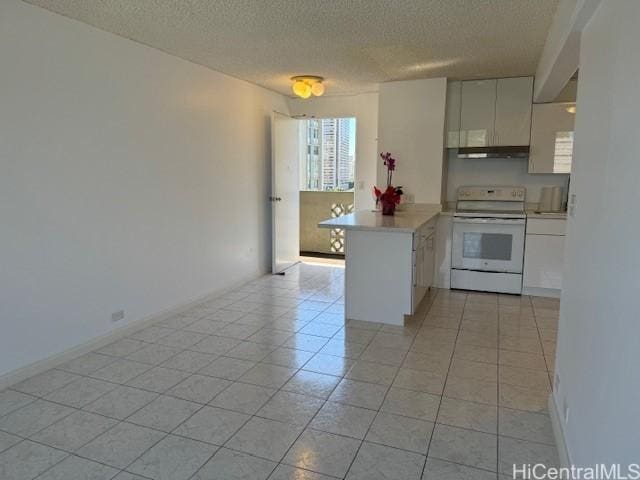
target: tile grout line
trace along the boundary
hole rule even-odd
[[[341,379],[332,389],[331,391],[323,401],[322,405],[320,406],[309,420],[302,429],[300,433],[287,449],[282,457],[278,463],[279,464],[285,459],[289,452],[304,433],[307,429],[310,429],[315,430],[310,426],[311,424],[318,414],[324,407],[329,401],[329,399],[332,394],[338,386],[344,377],[344,375],[340,377],[335,377]],[[365,349],[370,345],[373,340],[374,337],[366,343],[367,347]],[[336,435],[336,434],[329,432],[325,432],[321,430],[317,430],[326,434],[331,434]],[[347,325],[347,321],[345,317],[345,324],[343,328],[344,329]],[[304,365],[298,370],[299,371],[303,370]],[[344,436],[351,439],[353,439],[353,437]],[[364,351],[363,349],[363,352],[358,356],[360,357]],[[362,438],[361,443],[365,440],[363,439]],[[300,468],[296,466],[295,466],[295,468]],[[290,465],[288,464],[282,464],[285,465]],[[313,398],[317,398],[319,397],[315,397]],[[347,371],[345,374],[348,373]],[[310,358],[309,361],[311,360]],[[354,458],[355,460],[355,455]],[[318,473],[320,472],[315,472]],[[345,475],[346,477],[346,472]]]
[[[256,411],[256,412],[249,417],[249,419],[231,435],[229,437],[220,448],[226,448],[230,450],[237,451],[226,446],[231,439],[250,421],[254,418],[265,418],[256,415],[274,396],[281,392],[288,392],[287,390],[283,390],[283,387],[296,375],[303,370],[304,365],[314,357],[312,357],[304,363],[303,363],[301,367],[298,367],[294,373],[270,396],[268,400],[263,403]],[[276,462],[274,462],[276,464],[274,468],[269,475],[270,477],[280,464],[285,465],[289,464],[283,464],[282,462],[289,452],[293,446],[304,433],[320,411],[328,401],[328,399],[337,386],[340,382],[339,381],[326,398],[327,399],[322,399],[323,401],[322,405],[318,408],[314,414],[304,426],[302,427],[300,432],[286,450],[282,457]],[[215,455],[215,452],[199,469],[189,478],[195,478],[196,475]],[[324,347],[329,340],[322,346],[318,351],[314,353],[314,356]],[[242,453],[248,455],[255,456],[245,452],[239,451]],[[317,318],[322,312],[320,312],[313,318]],[[310,320],[305,326],[312,322]],[[333,339],[337,333],[336,334],[329,339]],[[273,462],[274,461],[269,459],[264,459],[267,460]],[[276,420],[269,419],[268,420],[274,421]],[[255,363],[260,365],[260,362]],[[345,378],[343,377],[335,377],[338,378]],[[280,422],[283,423],[289,424],[286,422]],[[341,330],[345,328],[342,326]],[[295,392],[289,392],[292,393],[297,393]],[[320,398],[318,397],[312,397],[315,398]],[[255,457],[258,458],[263,458],[261,457]],[[371,344],[369,342],[367,345]]]
[[[52,403],[55,403],[63,406],[67,408],[72,408],[74,411],[63,417],[57,420],[51,424],[44,427],[33,434],[34,435],[35,435],[48,428],[53,425],[54,425],[72,415],[77,412],[81,412],[92,413],[96,415],[102,416],[106,418],[110,418],[112,417],[108,417],[92,412],[88,412],[82,409],[82,407],[78,408],[79,407],[71,407],[67,405],[58,403],[56,402],[51,402],[51,401],[41,397],[37,397],[37,396],[31,394],[27,394],[27,395],[33,396],[37,398],[38,399]],[[163,440],[168,437],[171,433],[170,431],[169,433],[152,428],[150,429],[163,433],[164,435],[161,439],[143,452],[142,452],[140,456],[139,456],[126,466],[125,469],[129,467],[150,450]],[[137,425],[130,422],[126,422],[126,419],[124,420],[118,419],[117,418],[118,422],[110,428],[99,434],[95,437],[88,441],[76,450],[79,450],[89,443],[90,443],[98,437],[111,430],[122,423],[128,423],[133,425]],[[19,438],[23,438],[22,442],[18,442],[18,444],[22,443],[25,441],[30,441],[34,443],[37,443],[49,448],[52,448],[51,446],[35,441],[30,438],[26,438],[18,436]],[[45,395],[49,395],[65,387],[80,379],[76,379],[64,385],[56,389],[55,389],[51,392]],[[68,453],[68,455],[63,458],[60,462],[58,462],[54,465],[53,465],[45,471],[47,471],[51,468],[56,467],[54,466],[61,462],[68,457],[69,457],[69,453],[69,452],[65,450],[61,450],[55,447],[53,447],[56,451],[57,450],[67,453]],[[137,412],[149,405],[149,404],[155,400],[155,399],[141,407],[134,412],[126,418],[130,418],[133,415]],[[76,456],[80,458],[84,458],[74,452],[71,452],[70,455],[72,455]],[[123,386],[127,386],[128,385],[113,383],[115,382],[105,382],[107,383],[111,383],[115,385]],[[91,403],[104,395],[105,395],[110,392],[105,392],[105,394],[101,395],[95,399],[88,403]],[[199,411],[203,409],[206,404],[205,405],[201,405],[200,407],[192,416]],[[129,355],[134,353],[146,347],[143,346],[133,352],[132,351]],[[156,399],[161,395],[165,393],[152,392],[158,395]],[[88,378],[92,378],[85,375],[78,375],[81,377]],[[23,406],[16,409],[17,410],[34,402],[29,402],[29,404]],[[115,357],[114,355],[114,358],[118,359],[122,359],[125,357]],[[102,465],[108,466],[112,468],[114,468],[115,467],[108,465],[104,464]],[[169,388],[164,392],[171,390],[170,389],[174,387],[173,386]],[[193,374],[188,377],[182,380],[183,381],[192,376],[193,376]],[[181,329],[175,329],[178,331],[184,331]],[[137,340],[143,343],[147,343],[149,342],[144,342],[140,340]],[[123,470],[116,467],[116,469],[123,471],[125,470]],[[113,388],[115,389],[109,390],[112,391],[118,388],[118,387]],[[87,459],[87,460],[94,461],[96,461],[88,458]],[[141,426],[145,428],[149,428],[151,427]],[[27,393],[24,392],[17,392],[25,394]],[[7,416],[10,413],[12,412],[7,412]],[[43,472],[39,475],[41,475],[46,472]],[[186,349],[181,350],[185,352]],[[222,391],[218,393],[218,394],[222,393]],[[154,367],[152,366],[149,370]],[[230,384],[227,388],[231,386]],[[195,402],[190,402],[193,403],[197,403]],[[98,463],[102,463],[100,462],[95,462]],[[128,338],[130,337],[126,337],[124,338]],[[103,381],[105,380],[101,380],[99,381]],[[135,388],[137,387],[133,387],[131,388]],[[137,375],[136,377],[133,378],[137,378]],[[199,320],[194,320],[197,321]],[[94,352],[89,352],[92,353]],[[147,372],[142,372],[145,373]],[[182,382],[177,382],[180,383]],[[11,410],[14,411],[16,410]],[[183,423],[185,422],[180,422]]]
[[[253,418],[254,418],[255,414],[251,415],[250,415],[248,419],[237,429],[229,437],[224,443],[223,445],[218,447],[210,457],[197,469],[196,470],[189,478],[194,478],[202,469],[206,465],[210,462],[213,458],[222,448],[226,448],[225,445]],[[280,391],[281,391],[281,388],[275,391],[262,405],[255,413],[267,403]],[[224,391],[225,391],[232,386],[235,382],[236,381],[234,381],[222,391],[215,395],[213,399],[211,399],[206,405],[210,405],[211,400],[212,401],[219,395]],[[269,474],[269,476],[271,476],[280,463],[276,461],[276,464]],[[299,372],[301,368],[298,368],[294,374],[286,381],[288,381]],[[187,419],[179,425],[176,429],[185,422],[189,420]],[[256,365],[260,363],[261,362],[256,362]],[[246,454],[246,452],[242,452],[240,453]],[[278,349],[276,347],[276,349],[274,351]],[[267,357],[265,355],[265,357],[263,359]],[[194,412],[194,414],[192,416],[196,414]]]
[[[236,382],[234,381],[224,389],[216,394],[208,403],[203,405],[196,411],[186,419],[183,421],[169,433],[168,433],[161,439],[145,451],[139,456],[129,464],[125,467],[125,471],[139,459],[150,450],[155,447],[159,443],[173,433],[176,429],[190,418],[200,411],[206,406],[211,406],[210,402],[214,400],[217,396],[221,394],[233,385]],[[197,469],[190,478],[192,478],[212,459],[221,448],[227,448],[223,446],[213,445],[217,447],[210,457]],[[238,433],[238,431],[244,427],[255,415],[251,415],[233,434],[229,436],[229,437],[225,442],[225,444],[234,436]],[[268,400],[263,403],[263,406],[275,396],[281,389],[277,389],[269,398]],[[277,463],[274,469],[270,472],[270,476],[277,467]],[[185,380],[190,377],[196,374],[193,374],[189,377],[185,378]],[[202,442],[207,444],[212,445],[207,442]],[[247,454],[246,452],[242,452],[240,453]],[[174,388],[172,387],[166,391]],[[189,438],[191,441],[195,440]],[[257,361],[256,364],[260,364]],[[297,373],[300,369],[295,372]],[[187,436],[183,438],[188,438]],[[216,378],[218,377],[213,377]],[[256,457],[259,458],[261,457]]]
[[[499,478],[500,474],[500,416],[501,402],[500,398],[501,386],[500,373],[501,375],[500,352],[500,310],[499,298],[498,296],[497,325],[497,365],[496,370],[497,374],[496,391],[496,400],[497,404],[496,409],[496,462],[496,478]]]
[[[431,451],[433,439],[437,425],[438,418],[444,395],[446,386],[449,376],[455,353],[455,349],[457,345],[457,341],[462,327],[462,319],[464,316],[464,312],[468,298],[468,295],[465,294],[465,298],[456,333],[455,339],[453,343],[454,348],[451,354],[443,388],[435,415],[433,428],[429,439],[427,451],[425,455],[425,461],[423,465],[420,478],[422,479],[425,477],[426,467],[429,457],[429,452]],[[436,298],[442,292],[438,291]]]
[[[537,317],[536,310],[532,302],[532,307],[534,320],[536,324],[536,328],[538,336],[538,340],[542,351],[543,358],[544,358],[547,371],[547,378],[552,393],[553,390],[553,384],[549,376],[549,364],[547,360],[547,356],[544,350],[543,345],[542,336],[540,332],[540,328]],[[556,342],[557,340],[557,332],[556,334]],[[555,375],[555,367],[553,372]],[[559,309],[558,311],[558,317],[559,315]]]
[[[178,397],[177,397],[169,393],[175,386],[197,375],[202,375],[211,378],[221,378],[199,372],[203,369],[209,366],[218,359],[223,358],[230,358],[234,360],[242,360],[242,359],[231,357],[225,357],[228,352],[221,354],[207,354],[215,357],[206,365],[195,371],[189,370],[182,370],[177,368],[165,367],[162,365],[175,356],[185,352],[193,352],[190,349],[193,345],[185,347],[183,346],[178,347],[165,345],[171,348],[175,348],[180,351],[158,363],[150,364],[144,362],[140,362],[149,367],[147,370],[127,381],[128,382],[143,375],[150,370],[157,368],[163,368],[182,372],[187,375],[186,377],[162,392],[150,391],[143,388],[128,385],[95,378],[90,376],[93,372],[89,372],[81,374],[71,371],[67,371],[60,367],[55,367],[60,370],[81,377],[88,378],[116,385],[114,388],[97,397],[87,404],[81,407],[77,407],[50,401],[45,398],[22,392],[24,394],[35,399],[35,400],[15,409],[5,412],[3,416],[11,414],[15,411],[25,407],[38,399],[44,401],[56,404],[61,405],[67,408],[71,408],[74,410],[70,414],[57,420],[51,424],[44,427],[32,435],[34,435],[62,421],[69,416],[76,412],[82,411],[107,418],[113,418],[101,414],[85,410],[86,406],[96,401],[119,387],[127,387],[151,392],[157,396],[154,399],[137,409],[124,419],[113,419],[118,422],[111,428],[114,428],[121,423],[126,422],[134,414],[147,406],[161,395],[171,398],[177,398],[181,400],[192,401]],[[332,340],[340,340],[347,341],[346,337],[342,338],[335,338],[349,326],[346,322],[342,327],[330,337],[328,337],[321,335],[320,336],[311,334],[313,336],[321,338],[325,341],[322,347],[311,352],[306,352],[311,355],[308,359],[297,367],[293,368],[287,366],[269,363],[264,361],[266,356],[257,361],[250,361],[255,364],[251,368],[251,369],[261,365],[272,365],[281,366],[292,370],[292,374],[288,377],[287,381],[280,385],[274,392],[262,405],[258,410],[251,415],[249,417],[235,432],[230,435],[225,444],[241,429],[253,418],[267,418],[258,415],[258,412],[276,395],[281,392],[285,392],[284,387],[292,377],[303,371],[309,371],[313,372],[313,370],[305,370],[304,366],[310,362],[319,355],[326,355],[338,358],[353,360],[354,364],[359,361],[365,361],[360,359],[365,350],[371,346],[374,342],[376,337],[380,334],[395,335],[396,331],[387,331],[381,328],[370,330],[376,332],[367,343],[363,343],[364,347],[363,349],[356,358],[343,357],[339,355],[333,355],[330,353],[321,353],[322,349]],[[362,407],[358,405],[358,408],[362,408],[376,412],[374,419],[368,427],[367,431],[362,439],[355,438],[356,440],[360,440],[360,444],[355,455],[351,461],[346,474],[348,474],[352,467],[375,420],[380,413],[382,405],[388,396],[393,384],[404,365],[413,345],[416,342],[417,334],[425,324],[426,318],[438,297],[437,293],[431,300],[426,312],[422,315],[422,319],[419,324],[416,331],[411,334],[412,339],[410,345],[404,353],[398,366],[393,365],[396,369],[393,379],[389,385],[383,384],[386,388],[381,404],[376,410],[366,407]],[[328,310],[332,306],[337,304],[340,300],[338,299],[332,303],[327,301],[328,305],[324,311],[318,311],[312,319],[304,322],[304,324],[292,332],[288,330],[281,330],[272,326],[271,323],[279,319],[283,319],[289,314],[286,312],[272,318],[265,316],[262,322],[246,325],[253,325],[259,329],[248,337],[241,339],[236,339],[242,342],[254,343],[261,345],[267,345],[274,347],[271,353],[283,348],[295,350],[295,347],[284,346],[284,344],[277,344],[263,343],[249,340],[249,338],[259,332],[267,329],[286,332],[291,334],[289,338],[298,333],[312,323],[321,324],[324,322],[315,322],[315,320]],[[231,382],[206,403],[192,402],[198,405],[200,407],[185,419],[176,427],[172,429],[169,433],[162,431],[160,432],[164,434],[160,440],[146,450],[125,468],[129,468],[136,461],[159,443],[170,435],[174,435],[178,437],[201,442],[201,440],[197,440],[178,434],[174,433],[179,427],[199,412],[206,406],[213,406],[209,404],[217,397],[233,385],[238,383],[263,387],[265,386],[255,383],[248,383],[250,382],[240,380],[241,376],[233,380],[225,379],[223,380]],[[462,316],[458,323],[458,327],[456,330],[456,336],[453,344],[454,348],[449,359],[449,366],[445,376],[445,380],[436,412],[436,417],[434,421],[434,426],[431,433],[427,450],[425,454],[425,464],[423,464],[423,475],[426,466],[426,462],[428,458],[428,454],[432,446],[432,441],[435,430],[437,424],[437,420],[442,403],[444,394],[444,389],[451,373],[451,367],[455,354],[455,348],[457,344],[458,337],[462,329],[462,319],[464,315],[464,307],[463,305]],[[101,352],[87,352],[90,353],[94,353],[111,357],[114,360],[108,364],[112,364],[118,360],[137,361],[125,358],[152,345],[165,346],[164,344],[158,343],[153,343],[157,340],[161,340],[164,336],[154,340],[154,342],[142,340],[130,337],[124,337],[140,342],[142,344],[139,348],[124,356],[118,356],[106,354],[102,354]],[[310,425],[320,411],[330,400],[331,393],[326,398],[322,398],[322,404],[306,424],[302,428],[300,433],[287,449],[283,457],[276,463],[276,467],[281,464],[285,466],[282,462],[295,443]],[[214,314],[206,314],[203,316],[199,316],[189,323],[176,328],[166,327],[173,329],[174,333],[181,332],[193,332],[189,327],[199,321],[210,317]],[[353,365],[352,365],[340,374],[342,375],[335,375],[334,373],[314,372],[324,375],[329,375],[336,378],[338,383],[331,389],[333,393],[341,381],[350,380],[346,376]],[[235,323],[249,315],[256,312],[261,307],[256,307],[250,312],[245,312],[244,315],[231,322],[225,324],[225,326],[234,324],[239,325],[244,325],[241,323]],[[201,443],[217,447],[215,451],[203,465],[203,466],[222,448],[229,448],[206,442]],[[376,442],[369,442],[397,450],[413,453],[418,453],[413,451],[391,446]],[[538,325],[534,310],[534,320],[536,321],[536,325],[539,344],[542,343],[539,325]],[[64,388],[80,379],[79,377],[68,384],[59,387],[46,395],[50,395],[55,392]],[[195,332],[203,336],[203,339],[212,336],[220,336],[213,333]],[[375,385],[383,385],[381,384],[364,380],[351,380],[356,382],[360,382]],[[354,439],[353,437],[346,435],[335,434],[331,432],[325,432],[334,435],[342,436],[346,438]],[[85,444],[92,442],[96,438],[110,430],[108,429],[87,442]],[[497,367],[499,372],[500,367],[499,346],[498,347],[498,358]],[[29,438],[23,437],[16,435],[18,438],[22,438],[21,442],[25,440],[34,441]],[[428,393],[421,390],[414,390],[411,388],[405,388],[409,390],[422,393]],[[262,458],[249,453],[243,452],[241,453],[258,458]],[[225,309],[224,307],[220,307],[212,311],[216,312]],[[299,308],[296,306],[289,309],[289,312],[294,311]],[[464,305],[466,305],[469,297],[465,297]],[[222,407],[215,407],[230,411],[235,411]],[[252,294],[248,294],[242,297],[247,299]],[[352,405],[349,403],[337,402],[344,405]],[[498,395],[499,397],[499,388],[500,382],[498,377]],[[107,366],[109,365],[104,365],[99,368],[96,371]],[[143,427],[158,430],[156,428],[143,426]],[[267,419],[273,421],[280,422],[282,421],[279,420]],[[70,452],[73,455],[83,458],[72,452]],[[497,405],[498,413],[499,418],[499,405]],[[272,305],[268,303],[263,303],[263,305]],[[498,336],[500,331],[498,322]],[[372,363],[376,364],[379,363],[374,360]],[[311,293],[307,298],[314,296]],[[289,422],[283,421],[282,423],[289,424]],[[498,430],[497,435],[499,442],[499,432]],[[402,337],[404,335],[400,334],[396,336]],[[468,430],[477,431],[471,428],[470,427]],[[302,302],[297,302],[298,307]],[[406,417],[403,415],[399,415],[408,418],[414,418],[412,417]],[[498,316],[499,314],[499,303],[498,305]],[[540,443],[545,444],[542,442],[532,442],[535,443]],[[66,453],[70,453],[68,451],[62,450]],[[224,339],[229,337],[220,337]],[[387,347],[391,349],[396,347]],[[400,389],[405,387],[396,387]],[[499,431],[499,422],[497,427]],[[46,445],[36,441],[34,442]],[[291,321],[295,321],[294,317]],[[306,333],[303,335],[311,335]],[[548,371],[548,363],[547,365],[547,373]],[[95,462],[95,460],[88,459],[90,460]],[[545,362],[547,360],[545,355]],[[52,468],[56,465],[49,467]],[[56,447],[52,447],[58,450]],[[112,466],[106,465],[112,468]],[[358,328],[358,326],[353,328]],[[518,437],[510,437],[514,438]]]
[[[345,474],[344,479],[348,475],[356,460],[373,424],[377,418],[386,399],[389,394],[398,375],[411,349],[411,347],[414,343],[417,335],[414,333],[411,343],[403,356],[402,360],[399,364],[392,380],[387,389],[380,405],[373,420],[367,429],[359,447],[358,448]],[[437,293],[431,301],[428,309],[418,327],[418,331],[423,324],[429,309],[430,309],[433,302],[437,296]],[[397,448],[396,449],[412,453],[417,453],[406,450]],[[383,445],[388,448],[394,448],[387,445]],[[425,463],[426,461],[426,452],[425,454]],[[434,421],[434,428],[435,426],[435,419]],[[378,330],[382,332],[382,329]]]

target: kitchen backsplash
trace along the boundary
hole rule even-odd
[[[477,185],[481,186],[486,185],[526,186],[526,203],[531,205],[539,203],[542,188],[548,186],[562,186],[565,197],[569,175],[557,174],[528,174],[528,159],[508,159],[500,158],[468,159],[458,158],[455,150],[449,150],[448,155],[446,197],[448,203],[455,202],[457,189],[460,186]]]

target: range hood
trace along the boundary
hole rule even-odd
[[[488,146],[486,147],[463,147],[458,149],[458,158],[528,158],[530,149],[529,146]]]

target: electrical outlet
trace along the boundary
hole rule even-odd
[[[567,424],[568,424],[570,410],[566,399],[565,399],[563,403],[563,411],[564,423]]]
[[[408,194],[404,194],[402,200],[403,203],[415,203],[415,196],[412,194],[406,193]]]
[[[124,319],[125,314],[124,310],[120,310],[115,312],[111,315],[112,322],[116,322]]]

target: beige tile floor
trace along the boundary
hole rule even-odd
[[[301,264],[283,276],[267,276],[227,294],[148,327],[114,343],[0,392],[0,477],[4,480],[153,479],[162,480],[305,479],[476,480],[510,478],[512,463],[558,463],[546,405],[553,367],[558,309],[558,300],[434,290],[404,328],[343,319],[343,269],[338,265]]]

